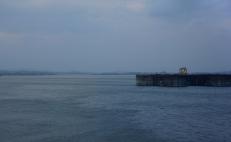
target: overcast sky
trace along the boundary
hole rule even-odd
[[[191,72],[220,71],[231,71],[231,0],[0,0],[0,70],[40,70],[63,71],[84,71],[99,72],[122,71],[136,71],[157,72],[162,71],[177,72],[179,67],[186,66]]]

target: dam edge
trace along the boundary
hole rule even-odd
[[[231,87],[231,74],[189,74],[185,75],[179,74],[137,74],[136,77],[136,85],[139,86],[151,86],[170,87],[183,87],[194,86],[221,87]]]

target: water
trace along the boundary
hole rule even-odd
[[[220,88],[198,87],[176,88],[142,87],[135,86],[135,76],[105,76],[67,75],[65,76],[8,76],[0,77],[0,141],[3,142],[199,142],[197,141],[206,142],[231,142],[231,88]]]

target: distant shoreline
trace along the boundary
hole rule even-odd
[[[14,71],[0,70],[0,76],[35,76],[52,75],[137,75],[141,74],[145,75],[154,74],[168,74],[166,73],[158,73],[142,72],[100,72],[102,73],[94,72],[74,72],[76,71],[68,72],[63,72],[41,71]],[[197,72],[199,73],[191,73],[196,75],[199,74],[224,74],[231,75],[231,72],[224,72],[208,73],[201,73]],[[174,73],[167,73],[170,74],[176,74]]]

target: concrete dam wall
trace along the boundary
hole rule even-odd
[[[197,86],[202,86],[221,87],[231,87],[231,75],[221,74],[193,74],[189,75],[171,74],[138,74],[140,75],[136,75],[136,82],[137,86],[154,86],[173,87],[178,87]]]

